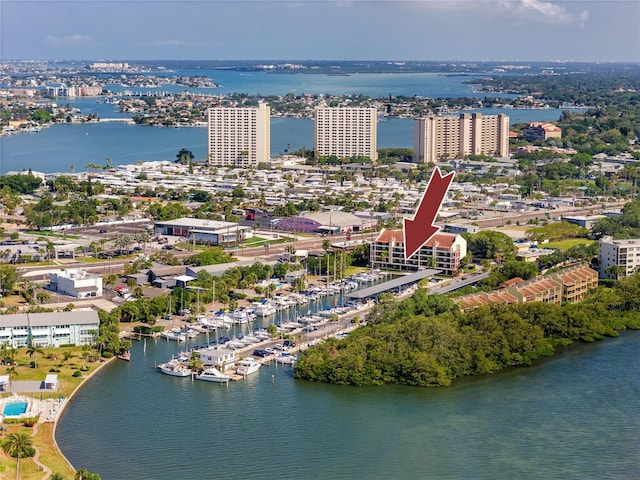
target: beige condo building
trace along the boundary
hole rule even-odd
[[[209,108],[208,113],[208,160],[210,165],[244,167],[256,166],[261,162],[266,162],[270,160],[270,107],[261,102],[257,107],[225,107]]]
[[[479,155],[483,154],[500,158],[509,157],[509,117],[505,115],[493,115],[483,116],[480,112],[471,114],[462,114],[458,117],[452,116],[433,116],[414,119],[413,163],[434,163],[438,161],[464,157],[471,154]]]
[[[335,155],[339,158],[347,158],[355,156],[363,156],[377,161],[377,108],[359,107],[316,107],[315,112],[315,128],[314,132],[315,156],[318,157]]]

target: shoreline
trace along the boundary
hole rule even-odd
[[[67,398],[65,398],[58,413],[53,420],[52,435],[53,443],[60,457],[64,459],[75,473],[76,469],[73,465],[60,449],[56,439],[56,432],[59,420],[61,419],[68,405],[73,398],[93,376],[103,368],[119,358],[115,356],[106,360],[92,372],[84,378],[80,384],[75,388]]]

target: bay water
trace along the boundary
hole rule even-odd
[[[72,399],[58,426],[56,438],[64,453],[76,467],[99,472],[103,480],[138,479],[168,479],[279,478],[489,479],[502,478],[535,479],[636,479],[640,468],[640,419],[638,399],[640,395],[640,332],[625,332],[618,338],[573,346],[528,368],[512,369],[491,375],[463,379],[446,388],[422,388],[395,386],[363,388],[318,384],[293,379],[290,367],[263,366],[256,375],[228,386],[163,375],[153,368],[182,348],[174,342],[161,341],[134,342],[131,362],[116,362],[103,369]]]
[[[88,163],[104,164],[106,156],[111,158],[113,165],[133,164],[139,161],[175,160],[177,152],[183,147],[191,150],[197,160],[207,158],[207,128],[161,128],[108,122],[93,124],[56,125],[36,133],[22,134],[0,137],[0,175],[12,171],[33,170],[49,173],[58,172],[83,171]],[[468,96],[482,98],[486,95],[475,93],[469,84],[463,83],[474,77],[464,76],[449,76],[431,73],[330,75],[318,74],[270,74],[262,72],[243,72],[223,70],[179,70],[178,75],[207,75],[222,86],[218,88],[192,89],[188,91],[215,94],[241,92],[250,94],[276,95],[308,93],[337,95],[360,94],[374,97],[397,96],[457,97]],[[313,121],[308,119],[271,118],[271,156],[278,156],[287,150],[312,149],[314,141]],[[378,125],[378,148],[413,148],[413,120],[409,118],[383,118]],[[510,116],[511,123],[557,120],[562,113],[559,109],[486,109],[475,110],[487,114],[505,113]],[[103,98],[77,98],[68,100],[69,104],[80,109],[84,115],[96,114],[101,118],[127,118],[131,115],[117,111],[117,106],[101,103]],[[155,88],[136,89],[111,84],[106,87],[115,91],[131,90],[137,92],[184,91],[184,87],[165,85]],[[66,99],[59,99],[60,104],[68,103]]]

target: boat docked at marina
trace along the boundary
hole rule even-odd
[[[160,336],[168,340],[181,342],[182,341],[186,341],[187,337],[186,335],[178,330],[167,330],[160,333]]]
[[[262,365],[252,357],[247,357],[237,362],[237,366],[236,373],[245,377],[258,371],[261,366]]]
[[[209,367],[205,369],[200,374],[195,377],[198,380],[221,383],[227,383],[231,380],[231,376],[224,374],[214,367]]]
[[[260,301],[262,302],[257,302],[253,305],[256,316],[263,317],[273,315],[277,312],[276,308],[271,302],[267,301]]]
[[[285,352],[281,352],[280,354],[275,356],[275,361],[278,363],[288,365],[293,365],[296,363],[297,359],[295,355],[289,355],[291,354]]]
[[[191,376],[191,370],[185,365],[181,362],[176,360],[171,360],[167,362],[159,365],[156,367],[163,373],[171,376],[182,377],[186,377]]]

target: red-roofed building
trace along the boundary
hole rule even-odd
[[[489,292],[481,292],[463,296],[456,298],[455,301],[462,310],[490,303],[516,303],[539,302],[558,304],[565,302],[576,302],[581,301],[588,290],[597,287],[598,283],[597,272],[586,266],[579,265],[562,270],[555,274],[547,276],[541,276],[531,280],[513,279],[503,283],[499,289]]]
[[[437,233],[430,239],[412,256],[407,261],[404,257],[404,236],[402,230],[382,230],[376,239],[371,245],[370,250],[371,263],[372,267],[387,270],[413,271],[423,268],[437,269],[448,275],[456,275],[460,267],[460,262],[467,254],[467,242],[462,236],[448,233]]]
[[[524,139],[527,141],[546,140],[552,138],[561,138],[562,133],[562,129],[551,123],[537,122],[532,122],[523,128],[522,134]]]

